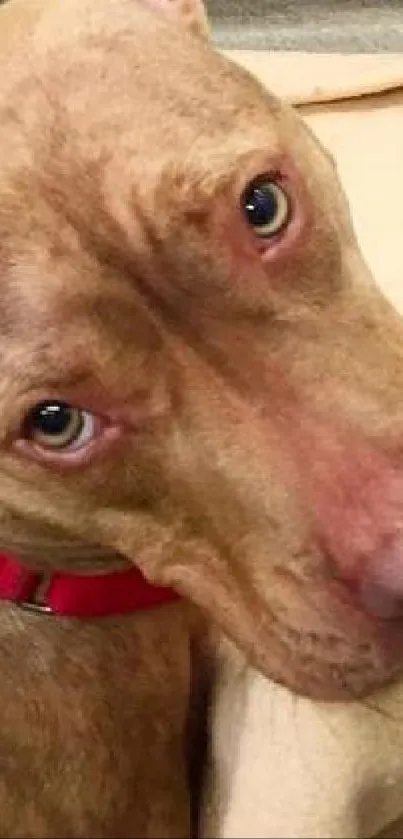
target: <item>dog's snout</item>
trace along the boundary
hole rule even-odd
[[[331,557],[332,575],[344,583],[352,590],[360,608],[373,617],[383,619],[403,619],[403,483],[398,476],[388,474],[384,482],[382,474],[374,477],[373,483],[364,485],[361,492],[354,497],[339,485],[340,494],[327,499],[326,510],[322,507],[320,529],[325,538],[326,554]]]
[[[362,484],[360,491],[356,485],[356,493],[350,493],[346,475],[338,476],[340,481],[326,500],[319,514],[319,526],[325,542],[327,555],[331,557],[332,575],[347,585],[353,592],[359,607],[374,618],[385,619],[403,619],[403,476],[379,463],[380,471]]]
[[[297,442],[300,458],[301,480],[307,493],[313,517],[314,530],[323,550],[325,566],[329,569],[330,564],[331,575],[354,594],[354,599],[362,610],[375,618],[384,619],[403,618],[403,474],[401,452],[388,450],[384,440],[377,440],[340,431],[329,421],[315,424],[315,458],[310,457],[306,442],[313,447],[313,436],[309,425],[304,425],[305,439]]]

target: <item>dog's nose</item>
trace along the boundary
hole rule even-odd
[[[385,619],[394,619],[403,617],[403,536],[398,536],[387,546],[374,553],[363,565],[361,573],[358,580],[357,591],[363,607],[374,616]]]

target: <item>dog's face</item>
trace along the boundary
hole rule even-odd
[[[295,114],[263,91],[251,78],[216,54],[210,46],[139,3],[122,0],[107,4],[69,0],[43,17],[28,52],[17,50],[2,76],[0,131],[2,158],[0,173],[0,531],[2,545],[37,563],[77,569],[118,554],[139,565],[150,580],[174,586],[200,606],[230,635],[265,673],[311,695],[330,697],[364,694],[397,674],[403,665],[403,623],[398,616],[399,593],[403,590],[403,407],[403,330],[399,319],[375,289],[359,254],[334,164]]]

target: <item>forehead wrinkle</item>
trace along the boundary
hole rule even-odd
[[[7,286],[14,311],[13,335],[7,335],[6,347],[18,348],[17,354],[11,353],[8,363],[13,365],[17,377],[23,371],[24,380],[40,385],[45,379],[60,384],[69,376],[73,353],[77,344],[85,348],[89,358],[85,375],[93,375],[97,366],[109,363],[115,368],[117,355],[123,358],[124,352],[131,355],[134,373],[149,359],[158,355],[162,348],[162,333],[157,316],[140,283],[136,282],[132,256],[115,248],[113,254],[105,252],[106,244],[102,243],[101,254],[93,239],[84,250],[82,238],[60,242],[60,225],[55,218],[46,232],[39,231],[33,254],[26,244],[25,262],[29,269],[29,286],[22,262],[15,261],[13,283],[9,272]],[[52,246],[55,236],[59,241],[59,248]],[[26,336],[26,323],[30,324],[29,336]],[[60,331],[63,327],[63,340],[60,342]],[[26,357],[20,356],[22,347]],[[84,286],[77,285],[79,278]]]
[[[3,291],[9,290],[8,296],[18,311],[22,308],[26,317],[28,307],[36,314],[45,306],[55,305],[58,299],[71,305],[77,297],[87,298],[93,292],[98,300],[101,294],[109,299],[111,287],[121,294],[127,285],[124,281],[130,275],[130,300],[125,302],[134,304],[136,299],[136,285],[132,278],[136,273],[136,247],[129,241],[128,233],[109,211],[104,201],[97,201],[95,181],[91,199],[86,201],[82,191],[79,201],[75,200],[75,191],[68,175],[64,185],[61,181],[55,186],[52,177],[48,189],[45,175],[39,178],[36,171],[19,172],[18,182],[11,200],[0,201],[0,260]],[[23,212],[22,226],[12,224],[19,210]],[[145,240],[146,234],[140,232],[141,239]]]
[[[96,282],[80,294],[80,289],[63,288],[63,275],[56,292],[49,287],[34,297],[31,289],[21,295],[22,299],[16,318],[13,340],[3,338],[2,365],[8,376],[13,375],[27,388],[49,384],[68,387],[72,386],[71,378],[97,378],[113,384],[125,369],[132,379],[141,376],[147,371],[152,375],[152,366],[158,367],[165,344],[158,322],[135,288],[126,282],[117,287],[111,286],[103,288]]]

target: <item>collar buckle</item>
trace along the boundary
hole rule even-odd
[[[46,615],[53,614],[53,609],[45,600],[51,581],[51,574],[44,573],[38,574],[36,582],[34,585],[28,598],[19,600],[15,603],[19,608],[25,611],[37,614]]]

